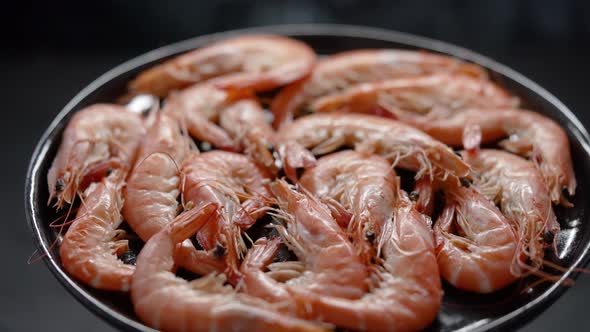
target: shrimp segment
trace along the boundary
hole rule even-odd
[[[314,100],[320,97],[332,94],[355,84],[395,78],[412,77],[444,72],[458,72],[482,78],[487,77],[485,71],[478,66],[462,62],[450,57],[423,52],[385,49],[381,50],[358,50],[340,53],[322,59],[314,69],[309,77],[286,87],[273,101],[271,109],[275,116],[274,127],[280,128],[291,123],[301,110],[306,108]]]
[[[164,97],[171,91],[184,88],[192,84],[207,81],[219,87],[237,89],[245,89],[257,91],[267,91],[296,80],[304,76],[310,71],[316,60],[316,55],[310,47],[299,41],[289,38],[271,35],[249,35],[223,40],[179,56],[147,70],[143,72],[134,80],[130,83],[129,88],[133,93],[147,93]]]
[[[292,249],[300,260],[303,272],[296,277],[283,284],[276,281],[260,271],[272,260],[280,242],[273,240],[260,239],[248,253],[240,269],[244,277],[243,282],[245,292],[272,302],[293,302],[288,291],[293,288],[304,289],[314,293],[346,298],[359,298],[366,291],[368,274],[367,270],[343,231],[331,216],[329,210],[319,202],[306,194],[295,191],[283,180],[273,183],[272,189],[279,202],[281,214],[285,219],[285,224],[275,226],[281,237],[288,247]],[[282,264],[292,268],[292,262]],[[296,309],[288,306],[291,311]]]
[[[394,189],[396,181],[395,174],[387,160],[379,156],[373,155],[367,156],[354,151],[342,151],[321,158],[316,167],[305,172],[300,181],[301,185],[324,202],[329,202],[330,206],[335,207],[336,215],[343,215],[340,211],[344,210],[350,214],[350,219],[347,223],[348,233],[364,261],[368,264],[375,254],[372,250],[375,239],[375,235],[379,233],[384,220],[392,218],[392,205],[395,199]]]
[[[367,154],[377,154],[393,161],[394,165],[417,172],[416,179],[425,174],[432,175],[437,171],[441,171],[459,177],[466,176],[469,172],[469,167],[448,147],[419,130],[394,120],[380,118],[372,115],[328,113],[329,114],[313,114],[299,119],[292,124],[282,129],[280,133],[280,141],[285,142],[294,141],[311,150],[315,155],[331,152],[341,147],[351,147],[360,152]]]
[[[134,266],[124,264],[115,256],[127,250],[127,240],[116,240],[118,234],[117,229],[122,221],[120,210],[122,205],[121,192],[122,183],[121,178],[121,171],[117,171],[99,182],[92,183],[85,192],[82,206],[78,210],[76,218],[67,231],[60,246],[60,257],[65,270],[76,279],[94,288],[115,291],[129,291]]]
[[[131,287],[131,296],[135,311],[144,323],[155,329],[167,331],[245,331],[267,330],[288,331],[324,331],[321,327],[315,324],[278,314],[269,304],[243,294],[236,293],[229,287],[224,285],[224,276],[209,275],[190,282],[175,276],[173,272],[175,246],[186,240],[214,218],[218,207],[213,204],[208,204],[194,211],[192,218],[177,219],[166,226],[148,241],[138,256]]]
[[[474,168],[475,174],[474,186],[489,199],[498,203],[503,214],[513,225],[518,237],[517,255],[523,255],[530,260],[532,268],[523,264],[518,259],[521,274],[530,270],[534,272],[542,267],[545,247],[552,244],[546,244],[545,239],[548,235],[555,241],[560,228],[553,211],[550,196],[542,176],[533,163],[507,152],[492,150],[482,150],[475,153],[461,152],[465,159]]]
[[[109,168],[129,171],[134,161],[135,155],[140,139],[145,132],[141,117],[136,114],[126,111],[125,107],[109,104],[95,104],[76,113],[66,127],[60,146],[47,175],[48,187],[50,195],[49,203],[57,198],[55,205],[59,210],[67,204],[72,204],[79,191],[83,191],[82,183],[88,184],[93,181],[99,180],[110,172]],[[92,181],[84,181],[85,178]]]
[[[434,228],[437,258],[441,274],[449,283],[458,288],[469,291],[481,293],[489,293],[504,287],[516,280],[519,275],[516,261],[519,257],[515,256],[517,240],[509,222],[493,203],[472,188],[465,188],[460,187],[445,191],[446,205]]]
[[[267,172],[244,155],[221,151],[212,151],[201,154],[191,153],[185,160],[182,167],[182,188],[184,205],[198,207],[211,203],[218,204],[220,211],[218,217],[200,230],[197,234],[197,240],[205,250],[212,251],[220,257],[225,257],[229,275],[232,280],[238,275],[238,262],[246,248],[241,236],[241,231],[250,227],[264,212],[263,208],[269,205],[270,194],[267,185],[270,180]]]

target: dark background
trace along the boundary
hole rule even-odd
[[[489,56],[513,68],[541,84],[568,105],[586,126],[590,127],[588,76],[590,72],[590,3],[585,1],[532,1],[358,1],[354,0],[242,1],[194,1],[181,4],[150,0],[151,1],[52,2],[25,2],[2,6],[0,68],[2,156],[1,160],[3,228],[0,232],[0,247],[2,270],[0,274],[0,331],[23,330],[102,331],[110,328],[77,303],[57,282],[42,263],[28,265],[27,260],[34,250],[23,212],[23,185],[27,164],[36,142],[53,117],[78,91],[111,67],[156,47],[202,34],[243,27],[285,23],[308,23],[313,22],[359,24],[398,30],[439,39],[466,47]],[[523,331],[590,330],[585,298],[590,297],[590,276],[582,276],[574,287]]]

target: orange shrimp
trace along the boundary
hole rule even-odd
[[[553,211],[550,196],[542,176],[533,163],[513,154],[496,150],[482,150],[475,153],[461,152],[465,159],[475,169],[474,186],[489,199],[498,203],[502,212],[511,223],[516,231],[518,238],[517,255],[522,255],[530,260],[531,266],[526,265],[518,259],[520,270],[536,272],[542,267],[545,247],[551,244],[546,244],[547,238],[554,243],[560,228]]]
[[[121,191],[123,174],[122,170],[117,170],[100,182],[93,183],[85,190],[83,202],[77,213],[77,217],[67,231],[60,246],[60,257],[65,270],[76,279],[94,288],[105,290],[122,291],[129,290],[134,267],[125,264],[117,258],[116,254],[120,254],[128,249],[128,241],[119,239],[121,232],[117,230],[122,221],[120,211],[122,204]]]
[[[441,274],[451,285],[464,290],[481,293],[488,293],[502,288],[516,280],[519,276],[516,252],[517,240],[510,223],[492,202],[472,188],[455,187],[451,189],[447,188],[445,192],[446,205],[434,228],[437,258]]]
[[[286,87],[273,101],[271,109],[275,116],[274,127],[279,128],[289,124],[298,113],[316,99],[336,92],[354,84],[396,78],[411,77],[443,72],[459,72],[482,78],[488,77],[483,69],[476,65],[465,63],[447,56],[423,52],[388,49],[380,50],[357,50],[340,53],[322,59],[314,69],[309,77]]]
[[[526,110],[512,109],[518,106],[518,102],[492,83],[478,80],[461,75],[437,75],[422,78],[392,80],[356,86],[341,93],[317,100],[311,107],[312,111],[325,112],[330,111],[372,113],[378,111],[423,130],[428,134],[446,144],[457,146],[463,145],[467,150],[474,150],[482,143],[488,143],[504,137],[510,137],[499,144],[510,151],[530,158],[537,163],[550,189],[553,202],[569,205],[561,190],[566,187],[570,196],[575,193],[576,181],[571,158],[567,134],[557,123],[539,114]]]
[[[224,285],[224,275],[210,275],[189,282],[176,276],[173,272],[175,247],[186,240],[214,218],[218,207],[213,204],[207,204],[198,209],[196,207],[190,219],[182,215],[167,225],[147,242],[137,258],[136,268],[131,285],[131,297],[135,311],[142,321],[152,328],[164,331],[250,331],[265,330],[288,331],[323,331],[322,326],[312,323],[278,314],[271,305],[261,300],[234,292],[230,287]]]
[[[289,274],[294,276],[284,284],[276,281],[262,271],[274,256],[280,243],[277,239],[269,241],[260,238],[248,253],[241,267],[243,287],[245,292],[272,302],[283,302],[287,305],[291,300],[288,289],[301,288],[314,293],[346,298],[359,298],[366,291],[368,274],[366,268],[345,234],[330,214],[329,209],[307,194],[294,191],[284,180],[279,180],[271,186],[281,208],[277,212],[279,219],[284,219],[284,224],[275,226],[283,241],[299,258],[300,262],[273,263],[275,274]],[[292,272],[302,272],[297,275]]]
[[[310,319],[320,319],[342,328],[367,331],[416,331],[426,328],[435,318],[441,305],[442,289],[434,249],[433,237],[426,217],[417,212],[405,194],[398,187],[395,201],[390,203],[393,218],[383,219],[375,237],[376,252],[381,253],[374,257],[376,264],[372,267],[370,291],[359,298],[347,298],[328,295],[305,287],[287,287],[290,300],[295,300],[298,316]]]
[[[432,176],[439,170],[446,174],[462,177],[469,173],[469,166],[462,161],[450,148],[417,129],[397,121],[364,114],[351,114],[329,113],[327,114],[313,114],[299,119],[279,132],[281,142],[294,141],[309,149],[316,155],[330,152],[342,147],[352,147],[359,152],[377,154],[392,160],[394,165],[417,172],[416,179],[427,173]]]
[[[238,262],[246,247],[241,236],[241,231],[250,227],[258,218],[264,214],[264,208],[270,204],[269,200],[270,194],[267,187],[270,178],[266,171],[244,155],[221,151],[212,151],[203,154],[191,153],[184,161],[181,172],[182,176],[182,190],[184,205],[198,207],[211,203],[218,204],[220,211],[218,218],[201,229],[197,234],[197,239],[199,243],[205,250],[213,252],[217,257],[225,257],[227,272],[233,283],[238,275]]]
[[[396,118],[396,110],[413,112],[419,115],[424,115],[433,113],[448,116],[452,111],[469,108],[517,107],[519,103],[518,99],[512,96],[491,81],[462,74],[447,73],[407,78],[393,79],[355,85],[340,92],[319,98],[309,105],[311,112],[329,112],[333,111],[346,112],[374,113],[378,111]]]
[[[129,88],[132,93],[147,93],[164,97],[171,91],[184,88],[195,83],[207,81],[219,87],[237,89],[244,89],[258,91],[267,91],[294,81],[308,74],[315,62],[316,56],[313,50],[304,43],[287,37],[268,35],[250,35],[232,38],[216,42],[207,46],[176,57],[143,72],[129,84]]]
[[[77,194],[85,189],[82,185],[86,186],[93,182],[99,181],[114,169],[130,170],[134,160],[137,147],[145,131],[141,116],[127,111],[124,107],[110,104],[95,104],[76,113],[66,127],[60,146],[47,175],[49,194],[49,203],[56,199],[55,205],[59,210],[67,204],[72,204]]]
[[[183,135],[180,124],[173,118],[164,113],[159,112],[142,143],[136,165],[130,175],[123,192],[125,201],[122,211],[126,221],[142,240],[146,241],[176,217],[180,209],[177,199],[180,193],[180,165],[190,151],[190,141]],[[212,254],[196,249],[190,241],[184,241],[175,254],[177,264],[195,273],[204,274],[214,271],[223,271],[225,264]]]
[[[363,258],[367,264],[374,255],[372,251],[375,234],[381,233],[379,228],[384,220],[393,217],[391,206],[395,198],[394,186],[396,178],[389,162],[380,156],[372,155],[367,156],[354,151],[343,151],[323,157],[319,160],[317,166],[305,172],[301,179],[300,184],[323,202],[332,208],[334,217],[344,215],[350,220],[340,224],[347,224],[348,232]]]

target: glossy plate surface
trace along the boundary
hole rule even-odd
[[[140,56],[113,69],[96,80],[74,97],[55,118],[41,138],[33,154],[26,178],[25,203],[26,213],[35,241],[42,253],[47,256],[45,260],[48,267],[67,290],[89,309],[115,326],[125,330],[151,330],[136,319],[128,295],[98,291],[82,285],[71,279],[62,269],[57,248],[49,249],[57,234],[48,225],[55,217],[54,212],[46,206],[48,196],[46,178],[47,171],[56,152],[64,127],[72,114],[88,105],[100,102],[111,102],[124,93],[127,82],[142,70],[173,56],[208,44],[214,41],[242,34],[263,32],[287,35],[304,41],[322,55],[363,48],[391,48],[422,49],[446,54],[477,63],[488,69],[493,79],[521,98],[526,107],[551,117],[568,131],[578,184],[577,194],[572,201],[576,207],[569,209],[555,208],[562,229],[557,253],[549,254],[547,258],[563,266],[585,266],[588,261],[590,245],[590,219],[584,202],[590,197],[590,186],[586,184],[590,174],[590,140],[587,132],[569,109],[553,96],[536,84],[514,71],[485,57],[459,47],[428,39],[400,33],[371,28],[335,25],[285,25],[233,31],[199,37],[164,47]],[[487,296],[467,294],[445,286],[444,304],[438,318],[428,330],[434,331],[446,331],[465,330],[474,331],[495,330],[523,325],[554,302],[568,288],[562,285],[566,278],[576,278],[576,273],[570,268],[557,283],[543,283],[524,293],[524,285],[531,280],[526,280],[500,292]]]

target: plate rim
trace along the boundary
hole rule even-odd
[[[60,282],[64,288],[89,310],[117,328],[132,329],[138,331],[156,331],[139,322],[126,317],[95,298],[68,276],[50,253],[50,245],[41,228],[42,221],[36,208],[35,200],[37,184],[35,177],[48,150],[53,133],[82,100],[98,89],[117,77],[146,64],[172,55],[182,53],[213,41],[239,35],[257,33],[268,33],[300,37],[311,36],[354,37],[393,42],[416,48],[430,50],[451,55],[483,66],[509,78],[532,91],[551,104],[567,119],[567,124],[570,131],[580,143],[586,154],[590,157],[590,136],[580,121],[567,106],[545,89],[518,72],[488,57],[454,44],[412,34],[374,27],[339,24],[284,24],[253,27],[226,31],[203,35],[172,43],[141,54],[105,72],[80,91],[62,108],[42,134],[37,143],[29,163],[25,180],[25,213],[34,243],[43,256],[43,260],[47,267]],[[496,330],[501,328],[522,326],[546,309],[570,288],[562,285],[569,278],[575,279],[579,273],[574,269],[588,264],[590,257],[590,241],[588,241],[579,256],[557,282],[540,294],[537,298],[489,323],[480,321],[462,328],[456,331],[481,331]],[[519,316],[527,316],[518,321],[514,320]]]

